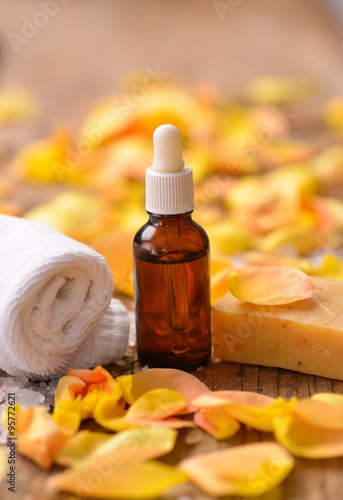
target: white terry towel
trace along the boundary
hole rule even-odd
[[[122,357],[127,347],[129,327],[127,311],[119,300],[111,300],[114,286],[112,277],[104,257],[86,246],[68,237],[45,225],[10,216],[0,214],[0,368],[11,375],[25,375],[33,379],[42,379],[54,375],[64,374],[68,368],[89,368],[98,364],[106,364]]]

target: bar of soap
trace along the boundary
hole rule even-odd
[[[315,287],[313,297],[285,305],[274,305],[264,306],[252,304],[239,300],[229,293],[216,302],[213,308],[213,333],[214,355],[222,359],[235,362],[285,368],[311,374],[343,380],[343,282],[315,277],[310,277]]]

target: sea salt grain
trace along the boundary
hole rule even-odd
[[[26,377],[21,375],[14,377],[0,377],[0,416],[8,405],[8,393],[15,393],[15,402],[20,404],[23,409],[27,407],[42,405],[48,410],[54,405],[54,395],[59,379],[57,378],[53,379],[49,382],[35,382],[30,380]],[[0,444],[6,444],[7,440],[7,435],[0,418]]]

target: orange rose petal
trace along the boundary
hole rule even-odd
[[[5,478],[7,473],[8,457],[7,452],[6,454],[5,448],[4,446],[0,446],[0,485]]]
[[[311,297],[315,288],[304,272],[297,269],[285,266],[281,267],[275,266],[263,266],[254,269],[248,268],[239,270],[239,273],[233,270],[228,279],[228,285],[232,294],[239,299],[251,303],[263,305],[273,305],[288,304],[293,302]]]
[[[118,387],[114,379],[107,370],[105,370],[102,366],[98,366],[91,370],[86,369],[82,370],[68,369],[68,375],[77,377],[85,383],[85,387],[83,391],[83,394],[87,393],[95,389],[110,392],[118,388]]]
[[[66,428],[58,425],[43,406],[30,407],[23,410],[20,409],[20,405],[16,405],[15,425],[15,429],[17,440],[17,451],[32,460],[45,470],[50,468],[56,456],[70,437],[72,432]]]
[[[202,396],[193,401],[193,404],[199,408],[205,409],[208,408],[216,408],[221,407],[229,417],[235,419],[249,427],[268,432],[273,431],[274,420],[283,415],[298,402],[295,398],[288,402],[280,398],[274,399],[268,396],[262,395],[257,393],[241,391],[218,391],[211,394]]]
[[[198,379],[189,373],[175,369],[164,369],[154,368],[146,370],[133,375],[126,375],[118,377],[117,381],[122,390],[125,401],[131,405],[140,397],[147,392],[152,390],[161,388],[174,390],[182,394],[187,406],[184,410],[180,410],[179,414],[188,413],[195,411],[191,401],[202,394],[211,393],[210,389]]]
[[[233,447],[211,453],[188,458],[180,462],[179,468],[188,474],[193,482],[202,490],[210,496],[218,497],[232,495],[257,496],[269,492],[285,479],[294,466],[294,459],[282,446],[273,442],[263,442]]]
[[[215,304],[220,298],[227,294],[229,290],[228,287],[228,277],[232,271],[232,267],[228,267],[230,268],[223,269],[215,274],[211,276],[211,305]]]
[[[117,227],[113,227],[112,229],[92,241],[91,247],[106,258],[107,263],[111,270],[115,285],[116,290],[129,296],[133,297],[133,270],[132,247],[132,243],[134,234],[130,234]],[[125,212],[127,208],[125,207]]]
[[[188,477],[185,473],[174,467],[169,465],[157,462],[148,462],[142,463],[136,462],[124,462],[122,465],[114,466],[106,459],[98,462],[96,465],[75,468],[54,476],[48,481],[49,486],[59,490],[83,496],[106,499],[114,499],[141,500],[159,497],[170,488],[186,481]]]
[[[236,434],[240,428],[240,424],[225,411],[225,408],[218,407],[205,410],[200,410],[194,414],[194,423],[216,439],[221,440],[229,438]]]
[[[58,384],[55,391],[55,405],[61,400],[67,401],[71,401],[75,399],[78,394],[81,394],[86,384],[79,378],[75,376],[71,376],[67,375],[59,379]]]

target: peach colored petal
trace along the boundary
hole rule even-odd
[[[285,479],[294,466],[294,459],[282,446],[273,442],[263,442],[229,448],[211,453],[188,458],[180,462],[179,468],[188,474],[193,482],[208,495],[218,497],[232,495],[257,496],[269,492]]]
[[[74,400],[78,394],[82,394],[82,392],[86,384],[79,377],[67,375],[59,379],[58,384],[55,391],[55,405],[61,400],[67,401],[68,400]]]
[[[216,439],[221,440],[229,438],[238,432],[240,428],[240,424],[225,411],[225,407],[218,407],[199,411],[194,414],[194,423]]]
[[[85,387],[82,392],[83,396],[87,393],[95,389],[110,392],[116,390],[117,392],[119,388],[114,379],[106,369],[105,370],[102,366],[98,366],[91,370],[86,369],[82,370],[68,369],[68,376],[74,376],[79,378],[85,383]]]
[[[210,394],[201,396],[192,402],[194,405],[201,409],[222,407],[229,417],[233,418],[249,427],[264,431],[273,431],[273,423],[276,418],[287,413],[297,402],[296,398],[288,402],[280,398],[274,399],[268,396],[262,395],[257,393],[241,391],[218,391]]]
[[[291,413],[275,420],[274,425],[274,433],[276,440],[284,446],[293,454],[301,457],[313,459],[328,458],[343,456],[343,429],[320,427],[304,419],[296,413]]]
[[[81,466],[56,475],[51,478],[48,483],[53,488],[75,494],[85,496],[90,496],[94,498],[111,499],[117,498],[131,500],[141,500],[159,497],[172,487],[185,482],[188,478],[186,474],[173,466],[157,462],[147,462],[143,463],[135,462],[125,462],[120,465],[114,466],[106,459],[89,468]]]
[[[291,413],[300,417],[304,420],[312,424],[321,428],[334,429],[339,429],[343,430],[343,396],[336,394],[319,394],[309,398],[303,399],[293,408]]]
[[[50,469],[55,457],[72,434],[69,428],[59,426],[43,406],[31,407],[21,410],[20,405],[16,405],[15,426],[17,441],[17,451],[32,460],[44,469]]]
[[[0,485],[5,478],[7,473],[7,469],[8,463],[7,464],[8,456],[6,452],[4,446],[0,446]]]
[[[313,395],[311,399],[317,401],[322,401],[332,405],[339,405],[343,404],[343,395],[341,394],[327,393],[317,393]]]
[[[94,411],[94,420],[104,427],[114,431],[120,431],[137,427],[154,425],[173,428],[190,427],[194,425],[191,421],[172,418],[167,418],[178,412],[186,406],[181,394],[169,389],[157,389],[144,394],[134,402],[124,416],[118,416],[115,411],[116,409],[109,398],[101,400]]]
[[[263,266],[254,269],[248,268],[244,269],[240,269],[239,273],[233,270],[228,279],[228,285],[231,292],[235,297],[247,302],[264,305],[273,304],[277,305],[290,303],[307,298],[311,297],[315,288],[304,272],[297,269],[285,266],[281,267],[275,266]]]
[[[117,381],[122,390],[125,401],[131,405],[140,397],[147,392],[152,390],[161,388],[174,390],[181,393],[187,405],[185,410],[180,411],[180,413],[188,413],[194,411],[195,409],[191,402],[195,398],[203,394],[211,392],[209,388],[198,379],[192,375],[181,370],[173,369],[163,369],[155,368],[146,370],[133,375],[118,376]]]
[[[86,462],[88,468],[94,468],[99,461],[108,460],[111,465],[115,466],[120,465],[125,461],[136,462],[147,461],[156,458],[169,452],[173,449],[177,438],[177,431],[170,429],[159,427],[142,427],[121,432],[115,435],[100,433],[95,433],[88,431],[81,431],[70,439],[65,445],[58,456],[55,461],[60,465],[73,466],[80,464],[85,467]]]

